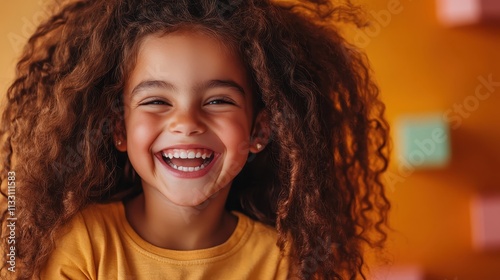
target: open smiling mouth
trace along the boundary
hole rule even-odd
[[[210,150],[206,149],[169,149],[162,151],[162,158],[166,164],[175,169],[180,171],[187,172],[195,172],[203,169],[211,163],[214,158],[214,152]]]

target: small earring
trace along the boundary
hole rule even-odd
[[[260,151],[262,149],[262,145],[259,143],[256,144],[256,149]]]
[[[122,142],[121,140],[116,140],[115,144],[117,145],[115,146],[121,146]]]

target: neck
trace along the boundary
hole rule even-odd
[[[224,188],[217,195],[212,197],[199,206],[189,207],[176,205],[169,201],[163,196],[155,191],[146,189],[143,193],[125,204],[126,209],[127,219],[134,230],[146,241],[158,247],[176,250],[192,250],[210,248],[224,243],[230,236],[236,226],[237,221],[236,217],[227,212],[224,208],[225,202],[228,194],[229,188]]]

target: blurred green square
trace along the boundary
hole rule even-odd
[[[396,144],[398,148],[398,160],[400,164],[415,168],[443,167],[449,163],[450,159],[450,151],[449,128],[448,124],[444,119],[442,115],[436,114],[416,116],[408,116],[400,118],[397,127],[397,135]]]

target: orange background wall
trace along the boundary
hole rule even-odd
[[[469,112],[469,117],[461,117],[462,123],[451,129],[452,160],[449,166],[443,169],[417,170],[409,176],[401,176],[405,179],[389,187],[388,192],[393,204],[391,222],[396,231],[390,237],[389,255],[397,265],[420,265],[425,272],[426,279],[455,280],[491,280],[500,279],[500,250],[484,253],[478,252],[472,248],[469,208],[471,198],[476,194],[500,194],[500,110],[500,87],[497,86],[488,99],[481,101],[476,110]],[[492,76],[495,82],[500,83],[500,25],[483,25],[450,28],[444,26],[437,20],[434,0],[371,0],[362,0],[367,10],[372,16],[374,28],[368,31],[370,40],[364,42],[360,34],[354,33],[352,39],[366,50],[387,107],[387,116],[393,128],[400,115],[434,113],[443,114],[450,109],[454,111],[454,104],[462,104],[467,97],[475,94],[476,87],[480,84],[478,77]],[[392,14],[390,20],[376,20],[373,14],[388,11],[392,4],[398,6],[398,13]],[[390,169],[394,174],[403,175],[398,170],[397,160],[398,155],[395,149]]]
[[[12,81],[14,74],[15,63],[21,52],[23,44],[34,30],[35,27],[42,17],[46,15],[44,3],[48,1],[36,0],[20,0],[16,1],[1,1],[0,6],[0,90],[3,96],[6,90]]]
[[[427,279],[452,280],[491,280],[500,279],[500,252],[481,253],[474,250],[471,244],[469,208],[470,199],[477,193],[500,193],[500,117],[500,87],[497,87],[488,99],[480,102],[478,109],[462,120],[461,126],[451,130],[452,154],[451,164],[445,169],[417,171],[387,189],[393,204],[391,222],[395,232],[389,236],[388,256],[394,261],[394,267],[401,265],[417,265],[425,271]],[[380,22],[374,21],[374,29],[367,35],[369,40],[361,41],[358,33],[352,34],[355,41],[366,50],[382,92],[382,97],[387,106],[387,117],[392,125],[401,115],[431,112],[442,114],[457,104],[462,104],[466,97],[473,95],[479,83],[478,77],[492,75],[494,81],[500,82],[500,26],[480,26],[453,28],[443,27],[437,20],[435,14],[435,2],[431,0],[362,0],[369,14],[387,10],[389,5],[400,6],[398,14],[392,14],[390,20]],[[15,61],[21,50],[17,41],[13,44],[10,38],[23,39],[44,13],[41,0],[19,0],[15,1],[2,1],[0,6],[0,89],[3,93],[12,79]],[[390,171],[398,174],[395,151]]]

